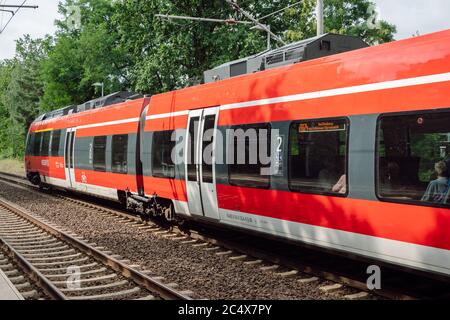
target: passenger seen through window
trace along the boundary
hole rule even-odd
[[[445,183],[448,179],[448,162],[450,165],[450,112],[424,112],[415,114],[397,115],[388,115],[380,117],[377,141],[377,170],[378,174],[377,181],[377,193],[380,198],[388,200],[412,202],[424,205],[442,205],[449,206],[447,199],[448,188]]]

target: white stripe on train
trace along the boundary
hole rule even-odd
[[[284,96],[251,101],[228,104],[220,106],[220,110],[228,110],[266,105],[272,104],[323,98],[351,94],[360,93],[399,88],[445,82],[450,81],[450,72],[446,73],[425,76],[368,84],[334,89]],[[121,120],[85,125],[77,127],[77,129],[83,129],[134,122],[138,122],[140,118],[131,118]],[[184,110],[175,112],[165,113],[147,116],[145,120],[151,120],[188,115],[189,110]]]

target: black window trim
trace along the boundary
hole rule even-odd
[[[234,183],[232,181],[230,177],[230,166],[231,165],[227,164],[227,176],[229,185],[235,187],[246,188],[259,189],[266,190],[270,190],[272,185],[272,178],[270,174],[268,177],[268,182],[267,186],[246,186]],[[228,128],[231,129],[241,126],[239,127],[248,127],[262,125],[266,125],[268,126],[269,134],[271,134],[272,127],[272,123],[270,122],[258,122],[256,123],[249,123],[234,125],[232,125]],[[228,146],[226,146],[226,150],[228,150]],[[226,158],[227,159],[228,158],[228,154],[227,153]],[[227,141],[227,139],[224,140]],[[270,143],[271,145],[271,140]]]
[[[301,194],[321,195],[342,198],[348,198],[350,189],[349,182],[349,175],[350,143],[350,139],[351,121],[349,117],[343,116],[344,117],[321,118],[304,119],[291,121],[289,125],[288,131],[288,135],[287,166],[287,177],[288,187],[289,191]],[[344,120],[346,123],[346,159],[345,163],[346,185],[346,193],[342,194],[331,192],[307,191],[301,191],[291,188],[291,177],[290,173],[291,161],[290,157],[291,143],[291,139],[290,134],[292,125],[297,124],[304,122],[315,121],[335,121],[337,120]]]
[[[34,142],[33,147],[33,156],[35,156],[40,157],[42,154],[41,150],[42,144],[43,136],[41,131],[36,131],[35,134]],[[40,146],[36,147],[36,143],[38,139],[39,145]],[[37,148],[37,150],[35,149]]]
[[[107,163],[107,157],[106,153],[108,144],[108,136],[106,135],[101,135],[99,136],[94,136],[92,141],[93,145],[92,144],[93,156],[93,171],[102,172],[108,172]],[[105,138],[104,153],[104,167],[100,168],[97,166],[96,168],[95,155],[95,139],[98,138]]]
[[[127,175],[129,170],[128,163],[128,154],[129,134],[115,134],[111,136],[111,171],[112,173],[121,174]],[[127,164],[126,166],[126,170],[116,170],[114,166],[114,138],[117,137],[126,137],[126,142],[125,147],[126,151],[124,154],[124,158]]]
[[[155,137],[155,133],[159,133],[170,132],[172,137],[173,133],[178,129],[168,129],[166,130],[153,131],[152,133],[151,144],[151,157],[150,161],[151,165],[151,176],[155,178],[157,178],[175,180],[177,179],[177,165],[173,164],[174,168],[174,172],[173,176],[164,176],[163,174],[159,174],[154,172],[154,151]],[[172,142],[176,145],[177,141],[174,141],[170,140],[170,142]]]
[[[51,135],[50,143],[49,148],[50,146],[49,152],[49,156],[52,157],[59,157],[60,155],[60,148],[61,144],[62,130],[60,129],[55,129],[57,130],[52,130]],[[53,154],[53,150],[54,138],[56,132],[59,132],[59,140],[58,142],[56,155]]]
[[[441,204],[437,204],[426,202],[411,200],[394,199],[383,197],[379,195],[379,182],[378,184],[379,176],[379,159],[378,155],[379,149],[378,143],[380,124],[381,120],[385,117],[402,116],[409,116],[422,114],[445,113],[450,113],[450,107],[438,109],[406,111],[400,112],[383,113],[378,116],[376,124],[375,145],[375,161],[374,165],[375,179],[375,194],[377,199],[382,202],[409,205],[424,207],[429,207],[445,209],[450,209],[450,205]]]

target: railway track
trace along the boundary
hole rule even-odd
[[[139,300],[170,299],[177,299],[190,300],[190,297],[146,275],[145,271],[140,271],[128,265],[119,257],[103,251],[101,247],[91,244],[76,236],[5,200],[0,197],[0,244],[3,253],[0,257],[0,263],[5,267],[10,267],[12,261],[50,298],[60,300],[134,299]],[[26,292],[26,297],[39,297],[37,292]],[[15,269],[9,274],[14,276],[20,272]],[[19,288],[27,286],[19,284]],[[22,276],[15,276],[20,280]]]
[[[23,299],[27,300],[31,300],[46,299],[48,298],[44,292],[40,288],[35,285],[26,272],[23,271],[18,265],[8,254],[1,246],[0,248],[0,270],[8,277],[11,282],[19,292]]]
[[[103,204],[93,203],[91,197],[83,199],[62,193],[54,193],[59,199],[94,209],[101,215],[112,217],[121,223],[129,224],[144,232],[150,232],[159,236],[193,246],[201,250],[209,251],[213,254],[225,257],[236,262],[271,273],[276,276],[286,278],[306,284],[317,284],[317,289],[328,295],[331,294],[343,299],[373,299],[378,297],[390,299],[425,299],[448,298],[449,286],[439,287],[434,279],[426,279],[429,285],[423,285],[424,278],[395,270],[385,269],[386,279],[382,289],[373,291],[368,289],[366,282],[367,277],[366,270],[367,263],[351,260],[345,257],[324,254],[307,248],[296,249],[297,254],[286,252],[293,248],[282,244],[245,236],[238,232],[221,231],[209,228],[205,229],[197,225],[182,228],[174,226],[169,226],[157,220],[145,221],[138,217],[118,209],[111,204]],[[1,173],[0,179],[25,185],[30,186],[23,177]],[[322,285],[323,281],[328,281],[327,285]],[[327,260],[326,264],[319,260]]]

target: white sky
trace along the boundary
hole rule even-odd
[[[407,38],[419,31],[420,35],[450,28],[450,0],[371,0],[376,3],[380,12],[381,18],[397,25],[398,32],[395,39],[402,39]],[[54,20],[59,17],[57,11],[58,0],[27,0],[26,5],[39,5],[39,9],[26,9],[19,11],[3,33],[0,36],[0,59],[10,58],[13,57],[15,50],[15,40],[25,34],[29,34],[34,38],[42,37],[46,34],[51,34],[55,31]],[[10,13],[0,12],[0,30],[10,17]],[[21,4],[23,0],[0,0],[0,4]]]

